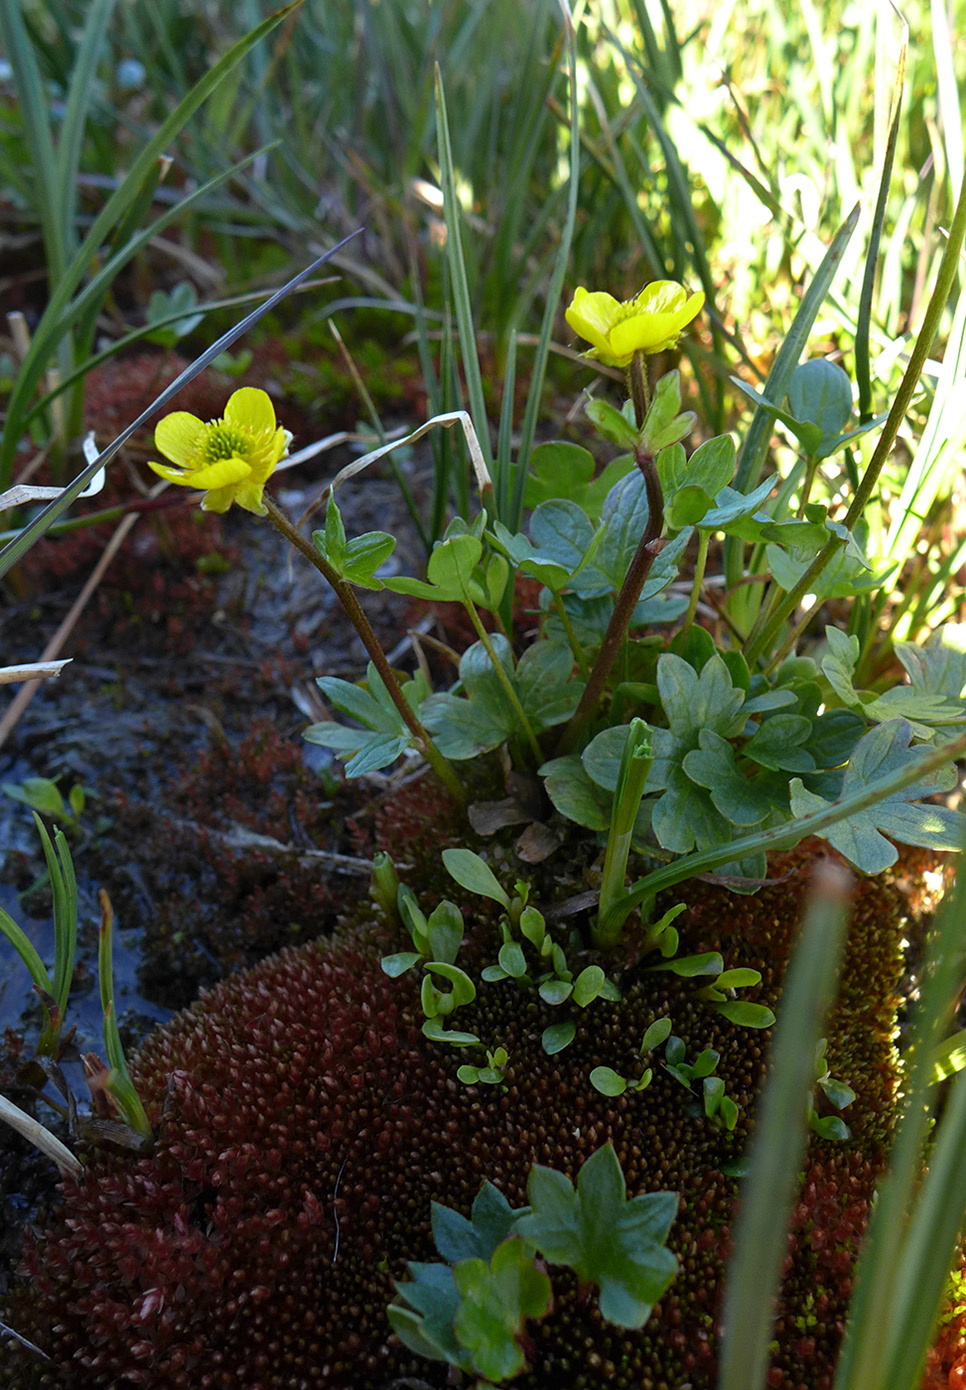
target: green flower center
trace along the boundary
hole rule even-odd
[[[246,432],[238,427],[223,421],[208,424],[200,443],[199,451],[203,460],[207,464],[234,457],[246,458],[250,452],[251,442]]]
[[[648,311],[639,307],[635,299],[621,303],[615,316],[611,327],[630,318],[641,317],[646,315]]]

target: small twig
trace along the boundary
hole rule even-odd
[[[372,862],[366,859],[323,850],[297,847],[235,825],[225,832],[187,819],[178,819],[170,822],[175,828],[186,830],[198,835],[205,835],[231,849],[248,850],[260,850],[273,854],[302,861],[313,861],[334,869],[361,876],[368,876],[372,871]]]
[[[53,1134],[38,1121],[0,1094],[0,1118],[13,1128],[55,1163],[62,1175],[79,1177],[84,1171],[83,1166],[73,1153]]]
[[[0,1320],[0,1334],[9,1336],[19,1343],[24,1348],[49,1361],[49,1357],[44,1351],[8,1325]]]
[[[65,666],[71,662],[72,658],[68,658],[56,661],[48,661],[9,666],[0,668],[0,685],[9,684],[30,680],[52,679],[58,677]]]

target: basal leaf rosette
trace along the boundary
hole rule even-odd
[[[705,298],[703,290],[689,294],[684,287],[674,281],[654,281],[635,298],[621,303],[606,292],[591,292],[579,286],[565,314],[569,327],[594,345],[584,356],[610,366],[627,367],[636,353],[655,354],[675,345],[682,331],[701,311]]]
[[[175,412],[161,419],[155,431],[155,446],[175,467],[151,461],[149,465],[159,476],[176,485],[191,487],[205,492],[202,509],[223,514],[233,503],[257,515],[267,514],[262,498],[265,484],[288,449],[292,434],[278,426],[270,396],[263,390],[246,386],[233,393],[226,405],[223,418],[205,423],[189,412]]]

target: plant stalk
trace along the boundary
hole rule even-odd
[[[692,590],[682,629],[682,638],[687,636],[693,624],[703,582],[711,536],[711,532],[707,530],[699,530],[699,539]]]
[[[442,755],[406,700],[393,671],[364,611],[350,586],[295,527],[270,496],[263,497],[268,517],[285,538],[321,573],[334,591],[363,643],[402,718],[415,738],[421,752],[439,779],[461,807],[465,806],[466,798],[461,784],[448,760]]]
[[[648,504],[648,520],[619,594],[603,641],[578,707],[565,729],[554,756],[562,756],[574,747],[595,714],[609,675],[619,652],[656,554],[655,543],[659,541],[663,527],[663,494],[654,459],[642,446],[635,450],[635,461],[643,476]]]
[[[464,607],[485,650],[503,690],[515,713],[536,760],[537,766],[542,763],[544,755],[529,720],[510,679],[498,657],[490,639],[471,600],[464,598]]]
[[[646,782],[653,763],[652,752],[647,725],[641,718],[634,718],[628,727],[617,786],[615,792],[599,897],[597,922],[593,930],[593,945],[605,951],[617,945],[621,937],[623,921],[619,914],[612,914],[611,909],[624,894],[627,864],[635,825]]]

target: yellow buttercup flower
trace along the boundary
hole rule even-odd
[[[610,366],[627,367],[636,353],[653,354],[675,345],[681,332],[699,313],[706,299],[702,290],[689,295],[684,287],[672,281],[654,281],[634,299],[621,303],[605,292],[590,292],[579,286],[565,315],[568,324],[581,336],[593,344],[593,348],[584,355]]]
[[[148,464],[155,473],[174,484],[204,490],[203,510],[225,513],[233,503],[260,516],[267,512],[262,499],[264,486],[287,450],[292,437],[289,431],[277,426],[271,398],[261,389],[246,387],[234,392],[227,403],[223,418],[205,423],[189,412],[176,412],[161,419],[155,431],[156,448],[178,468],[155,462]]]

